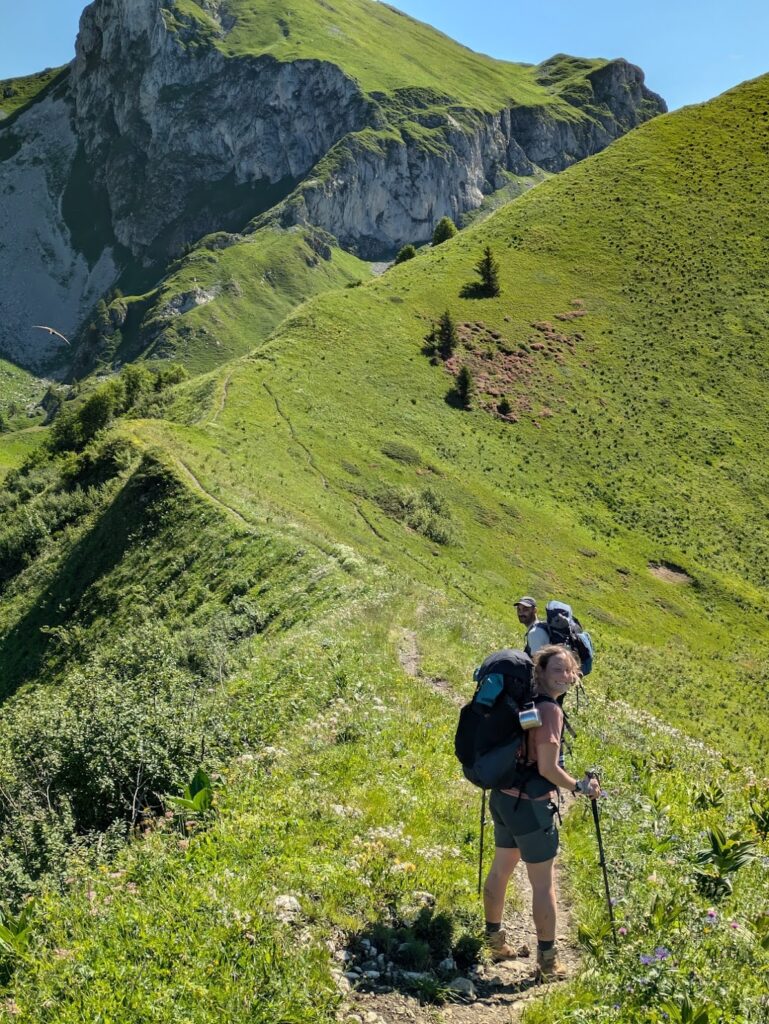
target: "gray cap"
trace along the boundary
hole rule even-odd
[[[516,601],[514,606],[522,606],[532,608],[536,608],[536,600],[529,596],[525,596]]]

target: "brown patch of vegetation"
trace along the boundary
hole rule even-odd
[[[694,580],[682,567],[666,561],[650,562],[649,567],[652,574],[658,578],[666,582],[681,585],[693,584]]]
[[[475,404],[501,419],[515,424],[523,413],[532,413],[532,402],[529,396],[532,378],[544,359],[561,364],[583,338],[579,333],[567,334],[548,321],[538,321],[531,325],[535,332],[524,341],[512,341],[497,329],[488,326],[482,321],[456,322],[456,334],[460,344],[449,357],[442,360],[446,370],[455,378],[464,366],[471,371],[474,384]],[[544,406],[537,411],[538,418],[545,419],[555,415],[551,408]],[[441,360],[437,354],[433,356],[435,363]],[[582,300],[572,300],[572,304],[582,303]]]

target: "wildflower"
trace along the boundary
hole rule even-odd
[[[650,955],[642,954],[639,958],[640,963],[646,966],[651,965],[654,961],[654,957]]]
[[[740,927],[739,926],[738,922],[734,920],[730,922],[730,928],[734,929],[738,929]]]
[[[623,937],[627,935],[628,931],[627,927],[621,926],[618,930],[618,934]]]
[[[712,907],[707,910],[707,917],[710,921],[714,921],[717,917],[717,911]]]
[[[654,955],[657,960],[664,960],[670,957],[671,955],[670,951],[664,947],[657,947],[654,952]]]

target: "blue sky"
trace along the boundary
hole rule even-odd
[[[544,6],[516,0],[486,0],[478,6],[465,0],[397,0],[396,7],[431,24],[474,49],[502,59],[535,63],[559,51],[586,56],[625,57],[644,68],[649,86],[664,96],[671,108],[706,100],[742,81],[769,72],[769,0],[646,0],[630,3],[614,0],[551,0]],[[3,31],[0,40],[0,79],[28,73],[71,60],[83,0],[4,0]]]

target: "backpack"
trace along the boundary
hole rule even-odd
[[[552,698],[536,695],[533,677],[533,662],[524,651],[505,649],[492,653],[475,672],[476,689],[472,700],[461,709],[455,737],[455,751],[468,781],[483,789],[505,789],[515,786],[522,789],[526,782],[526,769],[523,760],[525,733],[519,717],[523,710]]]
[[[580,662],[581,672],[584,677],[592,671],[594,655],[594,647],[589,633],[583,629],[579,621],[573,614],[570,605],[552,599],[546,606],[546,620],[536,624],[547,633],[550,643],[566,646],[576,655]]]

